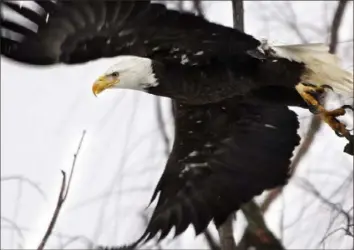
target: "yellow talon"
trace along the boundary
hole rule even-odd
[[[339,121],[337,117],[345,115],[347,108],[353,110],[353,107],[349,106],[350,105],[345,105],[340,108],[330,111],[326,110],[316,96],[316,94],[320,94],[324,92],[327,86],[309,86],[300,82],[296,87],[296,89],[301,96],[304,100],[310,107],[311,112],[319,115],[323,121],[329,125],[334,131],[338,136],[345,137],[349,140],[351,137],[350,132],[346,129],[346,125]]]

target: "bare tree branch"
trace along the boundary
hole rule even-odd
[[[64,249],[70,245],[71,244],[75,242],[80,241],[84,242],[88,250],[89,249],[93,249],[94,245],[92,241],[87,238],[83,236],[77,235],[79,236],[73,236],[68,238],[67,241],[63,242],[62,247],[59,249]]]
[[[81,137],[76,153],[74,154],[73,163],[72,161],[71,171],[69,177],[68,183],[64,195],[63,199],[65,200],[68,194],[72,179],[76,163],[78,155],[81,149],[82,144],[86,133],[86,131],[84,130]]]
[[[267,247],[273,246],[272,250],[273,249],[283,249],[281,244],[267,227],[265,223],[261,212],[258,206],[254,201],[250,201],[250,202],[240,207],[247,220],[248,224],[248,228],[251,235],[255,236],[256,241]],[[219,230],[219,232],[222,249],[225,250],[242,249],[244,242],[237,246],[233,237],[232,220],[231,215],[224,224]],[[242,0],[232,0],[233,12],[233,20],[234,28],[244,31],[244,9]],[[252,242],[256,242],[253,239]],[[262,249],[261,247],[256,249]]]
[[[165,155],[168,157],[170,151],[170,147],[171,143],[166,130],[165,127],[163,119],[161,103],[161,99],[160,97],[156,97],[155,99],[157,118],[159,129],[160,132],[162,136],[165,146]]]
[[[31,180],[27,178],[20,175],[13,175],[9,176],[1,177],[1,182],[12,181],[14,180],[23,182],[27,183],[31,186],[42,196],[44,200],[47,200],[47,198],[44,192],[40,187],[38,184]]]
[[[243,0],[230,0],[232,1],[233,19],[233,27],[239,30],[243,31],[244,29],[244,13]]]
[[[246,249],[241,247],[250,246],[250,242],[259,249],[285,249],[280,242],[267,227],[264,221],[262,214],[267,211],[269,207],[282,191],[282,188],[277,188],[272,190],[271,190],[260,208],[258,206],[254,201],[252,201],[242,207],[242,212],[244,213],[249,224],[241,241],[237,248],[237,249]],[[290,167],[292,174],[296,171],[300,161],[307,152],[314,139],[317,132],[320,129],[321,123],[320,119],[316,116],[314,116],[311,122],[309,131],[298,152],[294,158],[291,166]],[[232,220],[232,216],[230,216],[224,224],[218,229],[221,245],[221,249],[226,250],[232,250],[236,249],[236,245],[233,237]],[[335,53],[338,37],[338,32],[345,7],[345,1],[340,1],[333,20],[331,31],[331,35],[330,52]],[[234,27],[242,31],[244,27],[243,8],[243,0],[231,0],[233,12]],[[307,42],[306,38],[301,32],[297,24],[295,13],[291,6],[290,11],[293,18],[292,21],[285,21],[299,36],[303,42]],[[157,103],[158,119],[165,143],[169,146],[169,141],[163,125],[161,109]],[[199,15],[203,15],[203,13],[200,0],[194,0],[193,2],[194,8]],[[214,249],[218,246],[209,240],[211,235],[209,231],[206,231],[205,236],[209,243],[210,249]],[[174,109],[172,103],[172,112],[174,115]]]
[[[330,53],[336,53],[338,38],[338,34],[339,28],[341,24],[346,6],[348,2],[348,0],[340,0],[339,2],[333,18],[331,29],[331,33],[330,46],[329,44],[330,49]]]
[[[293,175],[297,168],[301,160],[306,154],[309,148],[312,144],[317,133],[320,129],[322,124],[321,119],[317,116],[313,116],[307,133],[297,153],[292,162],[291,169]],[[348,1],[346,0],[339,1],[337,9],[336,9],[332,23],[331,30],[330,50],[331,54],[336,52],[338,37],[338,33],[341,22],[345,9],[345,7]],[[269,207],[274,200],[279,196],[283,187],[279,187],[270,191],[264,202],[262,206],[262,212],[266,212]]]
[[[292,177],[298,166],[301,160],[306,154],[309,148],[312,144],[316,135],[320,128],[322,123],[318,116],[313,116],[307,134],[291,164],[290,168]],[[337,45],[338,37],[338,32],[345,8],[346,0],[339,2],[337,9],[334,16],[332,24],[331,33],[330,52],[335,53]],[[261,213],[265,213],[273,202],[277,199],[282,192],[283,187],[279,187],[274,189],[270,191],[262,204],[260,208]],[[293,19],[292,21],[287,21],[288,25],[298,34],[300,39],[305,42],[306,38],[301,33],[296,20],[296,16],[292,8],[290,8]],[[248,245],[243,242],[247,241],[248,235],[251,230],[251,225],[249,224],[240,242],[240,246],[244,245],[242,249],[245,249]],[[251,207],[256,211],[255,207],[258,206],[254,203],[249,203],[243,206],[246,207]],[[281,249],[284,247],[280,244],[277,246],[272,246],[271,250],[272,249]],[[244,208],[242,211],[246,215],[248,210]],[[260,220],[258,224],[261,225],[264,223]],[[262,249],[262,245],[257,247],[257,249]],[[270,239],[275,236],[270,235]],[[261,216],[259,215],[258,219],[261,219]],[[278,240],[274,238],[276,243]],[[289,7],[292,4],[288,3]],[[249,218],[247,218],[247,219],[249,223]]]
[[[16,222],[13,221],[2,216],[1,215],[1,220],[7,222],[9,225],[10,223],[11,228],[15,230],[13,231],[16,231],[22,242],[24,241],[24,236],[22,230],[16,223]],[[22,248],[22,244],[20,242],[19,247],[20,248]],[[3,228],[2,224],[1,227],[2,228]]]
[[[233,228],[233,226],[234,214],[231,214],[223,224],[218,228],[218,232],[220,240],[221,248],[223,250],[236,250],[236,245],[233,233],[234,233]]]
[[[237,250],[246,249],[253,246],[258,250],[283,250],[284,248],[280,242],[274,235],[271,230],[269,230],[264,220],[263,215],[258,205],[253,201],[252,201],[242,206],[242,211],[246,218],[248,223],[248,225],[240,242],[238,245]]]
[[[178,0],[178,7],[176,7],[180,10],[183,10],[184,8],[184,0],[180,0],[179,2]]]
[[[260,209],[262,213],[265,213],[268,209],[270,206],[274,201],[281,193],[283,188],[277,188],[270,190],[265,199],[260,206]]]
[[[297,19],[297,17],[293,8],[292,2],[288,1],[289,2],[285,2],[286,6],[286,7],[290,12],[290,18],[285,18],[286,22],[291,29],[293,30],[303,43],[308,43],[308,41],[307,39],[300,30]]]
[[[66,186],[66,173],[62,170],[61,169],[62,177],[62,182],[60,191],[56,207],[51,220],[47,229],[37,249],[38,250],[43,250],[48,240],[51,235],[54,228],[60,212],[63,205],[67,197],[71,183],[77,158],[81,148],[86,131],[84,130],[81,138],[76,152],[74,155],[74,157],[68,182]]]
[[[345,211],[341,205],[331,202],[328,198],[324,197],[321,193],[312,183],[305,179],[302,179],[302,184],[303,188],[311,194],[318,199],[324,204],[333,210],[338,212],[338,214],[343,216],[345,218],[346,224],[346,228],[342,227],[339,229],[343,229],[345,231],[346,235],[353,236],[353,216],[350,215],[350,211],[352,211],[352,208],[347,211]],[[325,237],[321,240],[320,244],[324,242],[328,237],[334,233],[334,232],[329,233],[327,232]],[[335,232],[338,231],[336,228]]]
[[[162,113],[161,101],[160,97],[156,97],[156,110],[158,123],[159,127],[159,131],[161,132],[162,137],[165,144],[165,153],[166,157],[168,157],[170,152],[170,147],[171,143],[166,130],[164,124]],[[213,250],[219,250],[220,248],[217,243],[208,229],[206,229],[204,233],[205,238],[210,249]],[[194,10],[198,15],[203,16],[204,16],[203,6],[202,5],[202,1],[200,0],[193,0],[193,6]],[[176,118],[175,109],[176,111],[175,103],[172,99],[171,104],[171,112],[174,120]],[[180,1],[178,6],[179,10],[183,10],[184,6],[183,5],[183,1]]]
[[[204,16],[204,11],[202,5],[202,0],[193,0],[193,7],[195,11],[196,11],[198,15],[203,16]]]
[[[62,176],[62,182],[60,191],[56,207],[49,225],[43,238],[42,239],[40,244],[37,249],[40,250],[44,249],[44,247],[52,232],[54,228],[56,222],[63,203],[64,199],[63,199],[65,191],[66,180],[66,176],[65,172],[61,170]]]
[[[233,235],[234,231],[232,226],[234,218],[235,219],[236,219],[236,215],[232,214],[226,220],[218,229],[218,234],[219,234],[221,249],[224,250],[236,250],[236,243]],[[239,30],[243,31],[244,29],[244,15],[243,0],[231,0],[232,5],[233,17],[233,27]]]
[[[93,249],[94,245],[94,244],[90,239],[85,236],[81,235],[70,235],[62,233],[56,232],[53,229],[51,236],[56,238],[61,241],[63,241],[62,248],[58,248],[60,249],[64,249],[66,247],[70,244],[76,241],[80,241],[84,242],[87,247],[86,249]],[[37,229],[19,226],[15,223],[8,219],[3,217],[0,218],[11,225],[9,226],[5,225],[0,228],[3,230],[15,230],[19,233],[22,240],[24,240],[23,232],[32,232],[37,231]],[[20,250],[23,247],[19,247]]]
[[[207,228],[204,233],[204,236],[207,242],[210,249],[211,250],[221,250],[220,246],[219,245],[215,240],[211,233]]]

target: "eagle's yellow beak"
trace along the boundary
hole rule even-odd
[[[93,94],[96,96],[100,93],[106,89],[111,87],[116,84],[119,83],[119,79],[111,77],[112,76],[102,76],[97,80],[96,80],[92,87]]]

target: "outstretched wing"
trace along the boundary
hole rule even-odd
[[[203,18],[192,14],[167,9],[164,5],[147,1],[127,1],[123,0],[111,1],[104,0],[98,1],[42,1],[35,1],[38,10],[19,5],[19,1],[2,1],[1,30],[1,54],[14,60],[30,64],[45,65],[60,63],[81,63],[104,57],[111,57],[124,54],[163,58],[167,60],[176,60],[182,63],[187,63],[184,59],[188,57],[188,64],[208,60],[214,56],[228,56],[254,49],[259,45],[259,41],[248,35],[233,29],[209,22]]]
[[[267,189],[286,184],[289,176],[290,159],[294,149],[300,139],[296,132],[299,126],[296,114],[284,106],[263,106],[233,99],[229,99],[217,104],[194,107],[177,105],[176,136],[173,149],[168,161],[164,172],[156,188],[152,201],[159,195],[157,204],[147,228],[140,241],[147,241],[160,232],[160,239],[163,239],[175,226],[175,235],[178,235],[186,230],[189,225],[193,225],[197,234],[201,233],[213,219],[216,226],[221,225],[230,214],[239,209],[240,205],[247,202]]]

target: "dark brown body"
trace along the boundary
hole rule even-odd
[[[218,226],[233,212],[238,210],[241,205],[267,189],[286,184],[288,178],[290,159],[295,146],[299,143],[297,115],[285,105],[305,106],[294,87],[299,82],[304,69],[302,64],[260,55],[258,49],[260,42],[251,36],[237,30],[210,22],[199,16],[167,9],[163,5],[144,1],[124,0],[102,1],[36,1],[43,10],[42,14],[18,6],[12,1],[0,2],[38,25],[38,32],[1,16],[2,27],[23,35],[24,40],[17,40],[8,32],[1,32],[1,54],[18,62],[34,65],[77,64],[105,57],[113,57],[121,55],[132,55],[150,58],[153,62],[153,70],[159,82],[159,86],[147,89],[149,93],[174,99],[176,115],[176,125],[174,146],[152,199],[158,198],[158,202],[144,234],[137,242],[150,239],[160,232],[160,241],[174,228],[177,235],[185,231],[189,225],[193,225],[198,235],[212,220]]]
[[[154,72],[159,82],[158,86],[149,88],[148,92],[152,94],[169,97],[180,102],[188,104],[197,105],[219,102],[225,99],[238,96],[243,97],[248,96],[265,102],[299,106],[305,106],[303,100],[295,89],[295,85],[300,82],[300,77],[304,70],[304,65],[299,63],[289,61],[285,59],[276,59],[272,58],[261,60],[252,57],[246,53],[234,58],[218,58],[206,65],[200,66],[185,66],[173,63],[153,63]]]

